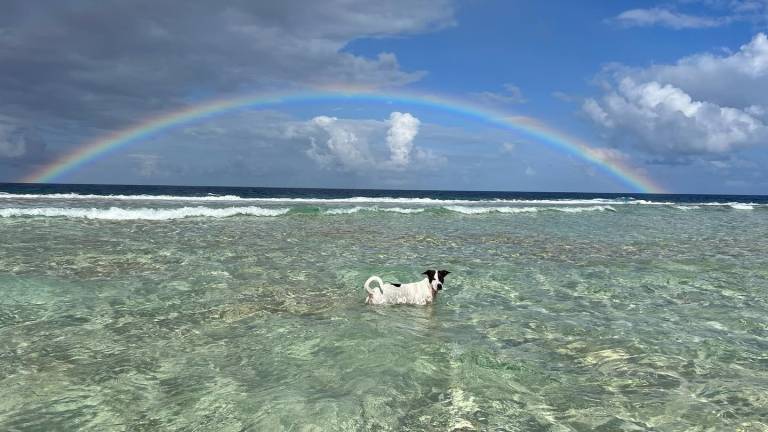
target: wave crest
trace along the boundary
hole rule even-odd
[[[180,196],[172,195],[150,195],[146,194],[128,195],[106,195],[67,193],[35,194],[16,194],[0,192],[0,199],[39,199],[62,200],[95,200],[160,201],[223,202],[285,203],[306,204],[394,204],[431,205],[435,206],[446,205],[475,205],[480,204],[501,205],[505,204],[514,205],[623,205],[627,204],[638,205],[672,205],[672,202],[652,201],[630,198],[554,199],[480,199],[476,200],[460,199],[445,199],[422,197],[413,198],[395,197],[372,197],[360,196],[344,198],[312,198],[242,197],[235,195]]]
[[[351,214],[356,213],[362,211],[378,211],[398,213],[405,214],[411,214],[424,212],[427,208],[412,208],[390,207],[374,207],[354,206],[356,207],[344,208],[336,208],[327,210],[323,213],[332,215],[345,214]]]
[[[506,213],[533,213],[543,211],[555,211],[573,213],[577,213],[589,211],[616,211],[613,207],[606,205],[599,206],[579,207],[481,207],[459,206],[445,206],[444,208],[451,211],[466,214]]]
[[[91,208],[12,208],[0,209],[0,217],[62,217],[109,220],[168,220],[195,217],[205,217],[222,218],[238,215],[261,216],[278,216],[288,213],[290,209],[284,208],[265,208],[252,206],[247,207],[210,208],[206,207],[188,207],[161,209],[149,208],[136,208],[132,209],[113,207],[107,209]]]

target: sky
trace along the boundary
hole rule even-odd
[[[291,96],[272,104],[247,106],[193,119],[134,140],[54,177],[57,183],[88,183],[539,191],[632,192],[638,189],[602,166],[617,165],[671,193],[768,194],[768,0],[588,1],[399,0],[387,1],[156,1],[66,0],[47,2],[5,0],[0,18],[0,182],[27,181],[89,143],[172,113],[212,101],[266,95]],[[588,146],[597,163],[524,131],[513,130],[466,111],[483,112],[542,126]],[[349,98],[349,91],[376,94],[377,98]],[[417,103],[435,99],[452,101],[444,104]],[[321,98],[301,97],[318,91],[328,96]]]

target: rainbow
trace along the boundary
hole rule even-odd
[[[466,102],[437,96],[405,93],[379,93],[363,91],[322,91],[318,92],[302,92],[273,95],[262,95],[227,98],[205,102],[151,117],[126,128],[101,136],[78,147],[61,157],[22,178],[20,182],[37,183],[55,182],[84,166],[132,144],[175,128],[234,111],[245,109],[259,109],[297,102],[352,101],[395,103],[427,107],[472,118],[520,133],[545,143],[556,149],[575,156],[594,165],[637,192],[650,193],[664,193],[665,189],[621,161],[607,157],[604,151],[592,147],[584,142],[530,118],[510,116],[506,113]]]

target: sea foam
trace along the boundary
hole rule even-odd
[[[0,209],[0,217],[62,217],[113,220],[164,220],[179,219],[191,217],[207,217],[220,218],[238,215],[261,216],[279,216],[287,213],[290,209],[282,208],[251,207],[210,208],[206,207],[187,207],[162,209],[148,208],[124,208],[112,207],[107,209],[91,208],[12,208]]]
[[[408,208],[394,207],[354,206],[356,207],[340,208],[336,208],[325,210],[324,213],[329,215],[350,214],[356,213],[362,211],[378,211],[408,214],[420,213],[426,210],[426,208]]]
[[[613,207],[605,205],[600,206],[578,207],[485,207],[463,206],[446,206],[442,208],[459,213],[468,214],[504,213],[534,213],[544,211],[556,211],[561,212],[576,213],[592,211],[616,211]]]
[[[90,200],[161,201],[221,202],[287,203],[310,204],[385,204],[416,205],[476,205],[480,204],[499,205],[647,205],[671,205],[675,203],[663,201],[651,201],[628,198],[560,199],[493,199],[477,200],[455,199],[444,199],[421,197],[410,198],[396,197],[372,197],[360,196],[344,198],[301,198],[263,197],[242,197],[234,195],[183,196],[167,195],[149,195],[145,194],[131,195],[105,195],[66,193],[38,194],[22,194],[0,193],[0,200],[11,199]]]

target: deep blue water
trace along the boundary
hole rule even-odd
[[[364,189],[281,188],[190,186],[138,185],[44,184],[0,183],[0,192],[24,194],[74,193],[81,194],[106,195],[161,195],[195,197],[203,197],[211,195],[234,195],[246,198],[316,198],[325,199],[346,198],[362,196],[369,197],[421,198],[446,199],[477,200],[499,199],[508,200],[514,199],[527,200],[618,198],[631,198],[643,200],[668,201],[679,203],[719,202],[768,203],[768,195],[667,194],[615,193],[532,192],[478,191],[409,190]]]

